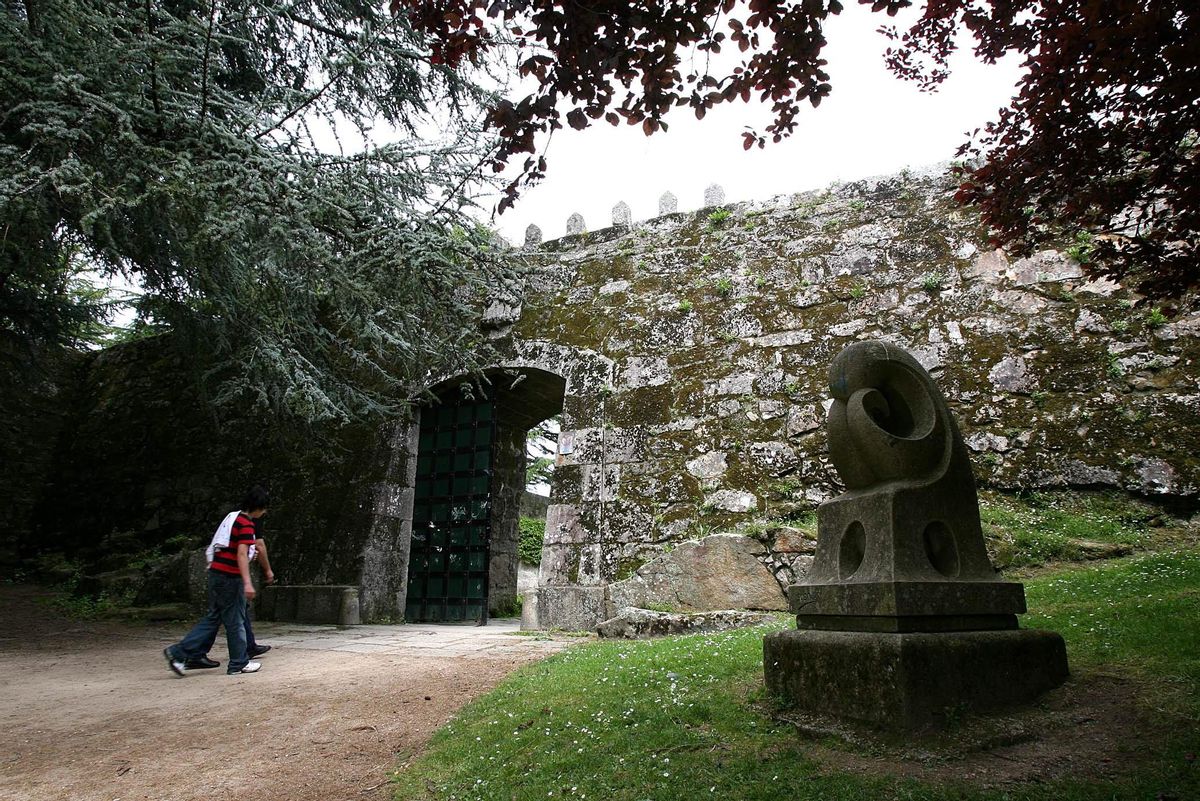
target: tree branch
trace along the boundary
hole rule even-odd
[[[208,101],[209,62],[211,50],[211,43],[214,27],[217,4],[217,0],[211,0],[208,24],[206,33],[202,66],[200,127],[203,128],[206,120]]]
[[[157,133],[160,139],[165,138],[165,132],[163,126],[163,113],[158,88],[157,64],[155,58],[150,56],[149,67],[151,82],[151,97],[155,112],[157,124]],[[155,29],[151,0],[145,0],[144,4],[147,18],[147,33],[152,40],[154,39]]]

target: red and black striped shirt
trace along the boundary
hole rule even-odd
[[[240,575],[237,559],[238,544],[253,544],[255,540],[255,525],[253,520],[243,512],[238,515],[232,527],[228,546],[216,549],[210,569],[234,575]]]

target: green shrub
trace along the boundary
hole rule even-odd
[[[520,561],[529,565],[536,566],[540,564],[542,544],[545,536],[545,520],[535,518],[521,517],[519,523],[520,538],[518,550]]]
[[[945,277],[943,273],[935,271],[926,273],[922,276],[922,287],[924,291],[931,294],[939,292],[942,290]]]
[[[489,616],[495,618],[512,618],[521,616],[523,609],[523,595],[517,595],[509,602],[503,605],[497,606],[489,610]]]

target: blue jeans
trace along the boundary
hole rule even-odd
[[[257,648],[255,636],[252,629],[251,620],[249,614],[249,602],[245,606],[245,611],[243,618],[248,654],[252,654]],[[216,638],[219,627],[219,620],[218,624],[211,627],[211,634],[202,646],[205,655],[212,648],[215,643]]]
[[[238,673],[248,663],[245,619],[247,614],[243,583],[241,577],[209,569],[208,574],[208,611],[195,625],[181,641],[170,648],[172,656],[187,661],[203,657],[214,642],[217,630],[221,624],[225,626],[229,656],[227,673]]]

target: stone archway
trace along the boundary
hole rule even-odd
[[[456,606],[443,606],[448,622],[486,619],[487,608],[510,607],[516,597],[520,500],[525,484],[525,436],[532,425],[561,412],[564,431],[598,426],[602,423],[604,389],[611,383],[612,362],[592,352],[536,341],[514,343],[512,356],[483,371],[483,379],[470,376],[443,377],[431,382],[428,389],[439,403],[415,409],[411,418],[398,425],[389,437],[386,480],[376,485],[369,539],[362,552],[360,599],[363,620],[436,619],[439,613],[429,602],[436,593],[466,589]],[[483,452],[482,438],[488,437],[491,457],[488,466],[487,521],[481,520],[470,496],[455,503],[454,483],[472,479],[464,461],[467,452]],[[565,583],[546,562],[554,563],[554,546],[544,549],[539,585]],[[551,517],[579,516],[574,504],[563,507],[552,483]],[[481,537],[486,535],[486,570],[480,568]],[[481,579],[487,586],[484,600],[478,597]],[[408,586],[412,576],[423,585]],[[438,460],[450,472],[438,471]],[[446,583],[437,584],[439,572]],[[447,434],[456,444],[447,445]],[[437,448],[438,437],[446,447]]]

